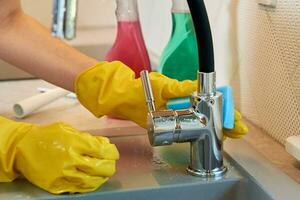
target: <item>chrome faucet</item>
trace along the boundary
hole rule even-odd
[[[147,71],[143,71],[141,75],[144,91],[149,112],[148,115],[148,134],[149,140],[152,146],[157,146],[170,145],[174,142],[179,143],[190,142],[190,162],[186,172],[192,175],[204,177],[215,177],[220,176],[226,172],[227,170],[223,163],[222,147],[223,142],[222,121],[222,94],[217,92],[216,93],[215,80],[215,72],[211,73],[198,73],[198,91],[191,95],[191,108],[183,110],[171,110],[155,111],[155,105],[150,82]]]
[[[215,177],[223,175],[227,170],[223,163],[223,143],[222,120],[222,94],[216,91],[216,74],[214,66],[214,60],[213,41],[208,17],[204,1],[202,0],[187,0],[188,5],[191,12],[196,34],[197,40],[199,62],[198,81],[198,91],[192,94],[190,99],[191,105],[190,109],[180,110],[171,110],[155,111],[155,104],[149,79],[148,72],[144,71],[141,74],[142,81],[149,112],[148,115],[148,134],[151,145],[155,146],[170,145],[174,142],[179,143],[190,142],[190,162],[187,168],[188,173],[196,176],[207,177]]]
[[[76,0],[54,0],[53,3],[53,10],[52,31],[52,35],[55,37],[64,38],[70,40],[75,38],[76,34],[76,25],[77,5],[78,1]]]

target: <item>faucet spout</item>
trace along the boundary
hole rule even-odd
[[[194,24],[196,34],[198,50],[199,64],[199,71],[202,72],[208,73],[213,72],[215,71],[214,60],[214,55],[213,42],[211,30],[206,8],[204,1],[205,0],[187,0],[191,14]]]

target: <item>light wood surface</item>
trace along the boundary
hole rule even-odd
[[[25,118],[19,121],[34,123],[43,125],[60,121],[67,123],[80,130],[90,132],[93,134],[100,135],[113,136],[125,134],[146,134],[145,130],[139,127],[132,122],[124,120],[113,119],[106,117],[97,118],[94,116],[87,110],[76,100],[68,98],[63,98],[51,103]],[[39,94],[37,88],[39,87],[56,88],[51,84],[41,80],[21,80],[19,81],[4,81],[0,82],[0,115],[14,120],[18,120],[14,116],[12,107],[14,103],[37,94]]]
[[[284,172],[289,176],[300,184],[300,162],[295,159],[294,157],[287,153],[283,145],[275,140],[262,129],[259,128],[247,120],[246,122],[250,130],[248,134],[243,138],[260,153],[273,163],[276,166]]]
[[[95,135],[103,135],[112,137],[126,135],[146,134],[146,131],[133,123],[128,121],[113,119],[105,117],[98,119],[91,114],[75,100],[67,98],[62,98],[46,106],[21,121],[42,124],[46,124],[58,121],[63,121],[71,125],[80,130],[89,132]],[[250,133],[243,138],[256,149],[260,153],[263,155],[284,172],[295,180],[300,184],[300,163],[286,152],[283,146],[274,140],[261,129],[255,126],[250,122],[246,121],[249,127]],[[37,87],[45,87],[54,88],[54,86],[44,81],[38,80],[25,80],[21,81],[6,81],[0,82],[0,115],[16,120],[13,116],[12,105],[16,102],[33,95],[38,94]]]

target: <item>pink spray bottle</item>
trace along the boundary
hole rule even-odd
[[[117,29],[117,34],[116,39],[112,47],[107,54],[105,59],[108,61],[113,61],[117,60],[122,62],[131,68],[135,73],[138,78],[142,70],[146,70],[151,71],[149,56],[146,47],[142,33],[139,17],[137,4],[137,0],[116,0],[117,6],[116,12],[117,22],[118,20]]]

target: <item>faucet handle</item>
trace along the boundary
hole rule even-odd
[[[152,146],[156,146],[169,145],[173,143],[174,132],[176,127],[176,119],[175,112],[170,110],[156,111],[155,108],[155,103],[148,71],[147,70],[143,70],[140,74],[146,102],[148,109],[148,115],[147,119],[148,127],[148,135],[150,143]],[[158,129],[156,128],[159,127]]]
[[[144,92],[146,103],[148,108],[148,112],[150,113],[155,111],[155,102],[152,89],[151,84],[149,77],[149,74],[147,70],[142,70],[140,74],[141,79]]]

